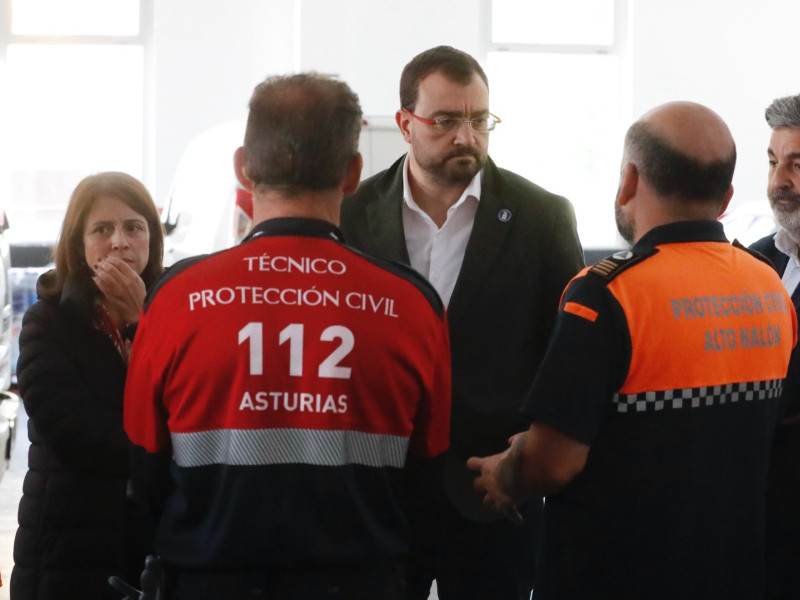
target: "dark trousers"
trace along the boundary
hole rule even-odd
[[[797,600],[800,596],[800,425],[778,425],[773,440],[767,494],[766,525],[766,600]]]
[[[312,569],[275,570],[264,573],[189,573],[172,570],[168,571],[167,600],[394,600],[405,600],[404,568],[400,563],[388,562],[376,565],[372,563]]]
[[[539,544],[538,538],[542,513],[542,501],[534,501],[522,509],[524,524],[519,526],[504,519],[488,523],[476,523],[463,518],[445,497],[437,505],[412,509],[410,516],[411,532],[411,551],[406,574],[409,600],[428,600],[433,580],[437,582],[439,600],[529,600],[533,582],[535,561]]]

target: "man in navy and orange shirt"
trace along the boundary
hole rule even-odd
[[[535,591],[536,599],[751,599],[763,596],[765,490],[770,443],[779,412],[780,393],[797,332],[795,312],[779,278],[768,264],[726,240],[717,218],[732,196],[735,144],[722,118],[703,106],[682,102],[657,107],[632,126],[627,133],[620,183],[615,205],[619,231],[633,247],[579,273],[565,291],[550,346],[523,410],[533,421],[528,431],[513,438],[506,453],[468,461],[479,474],[475,487],[486,494],[485,502],[515,519],[515,505],[528,497],[546,495],[543,561]]]
[[[268,79],[253,92],[244,144],[235,154],[235,170],[242,185],[254,193],[255,229],[239,247],[179,263],[161,280],[146,302],[132,351],[125,400],[125,427],[136,451],[133,490],[158,522],[155,546],[167,573],[167,599],[249,598],[403,599],[404,581],[400,560],[407,552],[405,502],[422,501],[448,443],[450,407],[449,338],[442,304],[434,289],[410,268],[367,256],[344,245],[337,226],[341,199],[358,186],[362,162],[357,150],[362,117],[357,97],[344,83],[308,74]]]

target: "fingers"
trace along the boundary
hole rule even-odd
[[[497,466],[506,453],[481,458],[477,457],[469,457],[466,464],[467,468],[478,473],[473,482],[473,487],[475,491],[482,495],[484,505],[498,512],[513,523],[522,525],[523,519],[512,499],[501,490],[497,477]]]
[[[105,275],[113,279],[122,280],[130,279],[134,277],[138,277],[138,274],[132,269],[130,265],[120,258],[113,256],[107,256],[91,267],[96,275]]]
[[[511,498],[497,489],[483,488],[484,493],[483,504],[489,508],[501,514],[509,521],[517,525],[523,524],[523,518],[516,505]]]
[[[485,459],[477,457],[472,457],[467,460],[466,466],[470,470],[476,471],[480,472],[485,461]]]
[[[475,480],[474,485],[475,489],[480,493],[484,494],[483,503],[486,507],[491,509],[501,514],[507,519],[513,523],[519,525],[523,524],[523,518],[513,500],[494,486],[483,481],[483,477],[480,477]]]
[[[511,504],[505,504],[500,509],[502,513],[508,520],[517,525],[522,525],[524,521],[522,516],[515,505]]]
[[[144,282],[131,266],[121,259],[114,256],[107,256],[92,267],[94,268],[93,278],[98,288],[105,296],[107,308],[119,319],[121,326],[136,322],[143,304],[146,293]]]
[[[470,457],[467,462],[466,465],[469,470],[476,471],[477,475],[473,481],[473,489],[477,492],[485,495],[488,491],[485,480],[485,476],[482,471],[482,469],[485,459],[474,457]]]
[[[93,266],[93,276],[96,283],[101,290],[106,295],[120,295],[137,291],[141,280],[138,274],[124,261],[116,257],[109,256],[103,259]]]
[[[508,442],[509,446],[513,445],[516,441],[523,438],[527,436],[528,432],[527,430],[515,434],[508,438]]]
[[[126,598],[138,598],[140,593],[139,590],[118,577],[112,575],[108,580],[109,585],[117,591],[123,594],[125,594]]]

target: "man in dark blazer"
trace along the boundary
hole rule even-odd
[[[767,600],[800,599],[800,349],[794,348],[783,390],[784,417],[776,430],[773,442],[767,499],[766,552]],[[800,95],[776,99],[766,110],[766,119],[772,131],[768,152],[769,164],[768,197],[780,230],[757,241],[751,246],[771,260],[792,299],[796,310],[800,311],[800,185]]]
[[[401,108],[395,117],[410,150],[388,169],[366,180],[342,206],[341,226],[346,242],[370,254],[410,264],[431,281],[447,306],[452,348],[453,389],[450,449],[447,454],[440,499],[436,506],[414,506],[411,514],[412,552],[408,565],[409,599],[425,600],[435,579],[440,599],[512,600],[529,599],[541,501],[520,509],[524,517],[522,527],[503,520],[483,506],[465,462],[469,457],[505,450],[510,437],[528,427],[518,410],[535,376],[555,318],[562,289],[584,264],[571,203],[494,164],[488,156],[488,136],[500,119],[489,113],[488,78],[473,56],[443,45],[419,54],[404,68],[400,85]]]

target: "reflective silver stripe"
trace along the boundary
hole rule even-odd
[[[305,464],[323,466],[340,466],[355,464],[376,467],[403,467],[409,442],[407,437],[350,431],[298,429],[259,429],[255,430],[239,429],[222,429],[188,433],[172,433],[173,457],[179,467],[194,467],[218,464],[231,465],[243,465]]]

